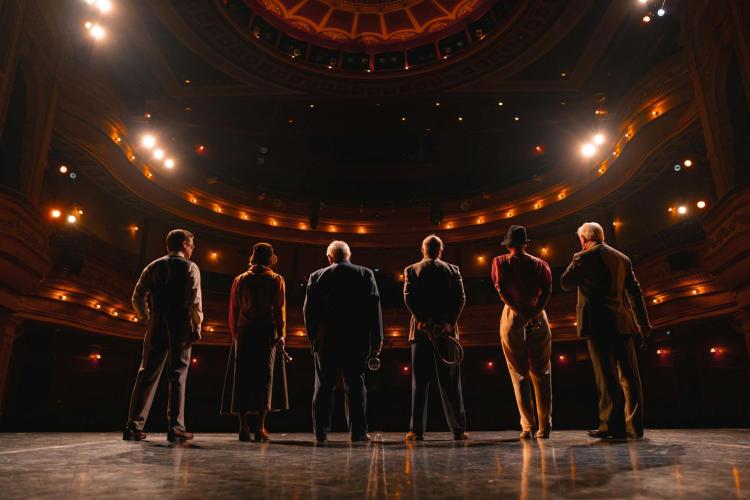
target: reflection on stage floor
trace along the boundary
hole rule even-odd
[[[144,442],[123,442],[118,434],[58,433],[0,434],[0,496],[5,499],[36,497],[117,497],[128,498],[163,497],[196,498],[246,497],[315,498],[456,497],[502,497],[526,499],[583,498],[750,498],[750,429],[732,430],[651,430],[642,441],[602,442],[586,437],[583,431],[554,431],[550,440],[518,441],[516,432],[475,432],[467,442],[453,442],[447,433],[428,434],[425,442],[405,443],[401,433],[371,433],[374,442],[350,444],[344,434],[333,434],[325,445],[314,444],[311,434],[272,434],[273,443],[239,443],[235,434],[198,434],[192,444],[170,445],[163,434],[152,435]]]

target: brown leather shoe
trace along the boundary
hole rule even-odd
[[[404,440],[409,441],[423,441],[425,437],[421,434],[417,434],[411,431],[409,431],[405,436]]]
[[[174,443],[182,443],[189,440],[192,440],[194,436],[193,433],[181,430],[175,429],[170,429],[167,434],[167,441]]]
[[[266,429],[264,428],[257,430],[255,433],[254,438],[256,442],[270,442],[270,436]]]
[[[147,434],[141,430],[126,428],[123,433],[122,439],[128,441],[139,441],[147,439]]]

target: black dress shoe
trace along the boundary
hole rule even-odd
[[[587,432],[589,436],[595,438],[607,440],[622,440],[627,439],[627,435],[624,433],[611,433],[606,431],[596,430],[591,430]]]
[[[189,440],[192,440],[194,436],[193,433],[181,430],[176,429],[172,429],[168,431],[167,438],[168,441],[174,443],[182,443]]]
[[[369,435],[366,433],[361,435],[355,436],[351,436],[350,440],[352,441],[350,442],[368,442],[371,440]]]
[[[130,441],[137,441],[146,440],[147,434],[141,430],[137,430],[128,428],[126,428],[123,433],[123,440]]]

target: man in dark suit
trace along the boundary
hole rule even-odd
[[[193,434],[185,431],[184,414],[186,379],[191,358],[191,343],[200,338],[200,330],[203,319],[199,267],[189,260],[194,250],[194,235],[187,230],[177,229],[168,233],[166,240],[168,254],[150,263],[143,271],[133,293],[132,304],[137,314],[147,325],[143,348],[142,360],[133,389],[129,410],[128,423],[123,434],[123,439],[139,441],[147,437],[143,430],[162,372],[166,363],[169,385],[168,410],[168,441],[173,442],[183,442],[193,438]]]
[[[640,333],[645,340],[652,330],[641,288],[634,274],[631,262],[628,257],[605,243],[603,229],[598,223],[584,223],[577,232],[583,250],[575,254],[571,263],[561,277],[561,287],[567,291],[578,290],[577,319],[578,335],[587,339],[588,346],[599,392],[599,429],[589,432],[589,436],[607,439],[621,439],[629,436],[639,438],[643,436],[643,398],[634,342],[634,336]]]
[[[350,263],[351,251],[344,241],[334,241],[327,248],[327,257],[330,265],[311,274],[308,281],[303,311],[307,335],[313,348],[315,368],[315,386],[312,405],[314,431],[318,442],[325,442],[330,431],[334,389],[339,375],[343,374],[347,403],[347,418],[352,441],[369,441],[366,418],[366,391],[364,371],[370,353],[379,353],[383,342],[382,318],[378,288],[372,270]]]
[[[404,301],[411,314],[409,338],[412,357],[412,395],[410,428],[405,440],[423,440],[427,418],[427,403],[430,377],[436,376],[447,422],[456,440],[466,440],[466,418],[463,401],[459,366],[448,366],[436,357],[428,332],[437,330],[458,338],[459,334],[457,321],[465,304],[465,296],[461,274],[458,267],[440,260],[445,246],[435,234],[424,238],[422,245],[423,259],[404,270]]]

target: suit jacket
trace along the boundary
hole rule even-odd
[[[575,254],[571,263],[561,277],[561,287],[567,291],[578,290],[577,317],[577,330],[580,337],[639,333],[636,323],[642,328],[650,324],[641,286],[635,276],[630,258],[605,243],[598,243],[585,250]]]
[[[339,348],[357,355],[364,355],[378,348],[383,339],[382,316],[379,294],[373,271],[367,268],[355,265],[346,260],[315,271],[309,277],[303,311],[307,335],[315,352],[321,353],[334,348]]]
[[[144,319],[148,325],[149,330],[168,328],[169,334],[175,336],[195,339],[200,338],[201,324],[203,320],[200,270],[195,263],[176,253],[171,253],[153,261],[145,267],[135,287],[131,302],[138,316]]]
[[[454,336],[458,338],[459,334],[457,321],[465,304],[465,294],[461,275],[458,266],[447,263],[439,259],[425,258],[419,262],[407,267],[404,271],[404,301],[411,314],[409,337],[409,342],[415,342],[416,323],[430,321],[452,324]]]

